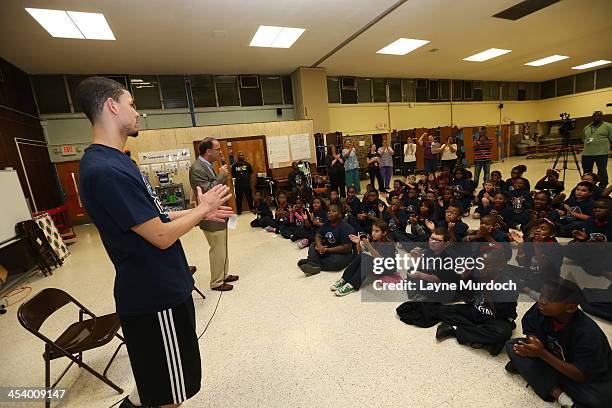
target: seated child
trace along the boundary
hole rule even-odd
[[[514,181],[518,179],[522,179],[525,184],[524,188],[528,191],[531,191],[529,180],[523,177],[523,174],[527,171],[527,167],[524,165],[519,165],[514,167],[511,171],[511,177],[505,181],[509,192],[515,188]]]
[[[533,199],[529,191],[523,178],[517,178],[513,180],[513,190],[508,191],[508,195],[514,215],[513,222],[514,225],[519,225],[526,221],[526,217],[525,213],[533,206]]]
[[[565,197],[561,195],[564,189],[564,182],[559,180],[559,172],[554,169],[548,169],[545,176],[537,182],[535,186],[535,190],[546,192],[555,203],[560,203]]]
[[[374,258],[395,258],[396,252],[394,243],[390,240],[389,233],[389,226],[384,222],[379,220],[373,223],[371,234],[371,240],[365,235],[357,235],[353,234],[349,235],[351,242],[356,245],[358,255],[354,257],[350,264],[345,270],[341,278],[331,286],[331,290],[338,296],[344,296],[359,290],[363,282],[367,277],[366,271],[374,271]],[[386,275],[390,275],[396,272],[395,265],[393,268],[385,269],[379,274]]]
[[[286,193],[284,191],[280,191],[277,195],[278,206],[275,211],[274,218],[270,223],[265,229],[269,232],[280,233],[280,228],[283,227],[289,223],[289,214],[291,207],[288,202]]]
[[[407,194],[405,194],[404,198],[401,202],[401,206],[409,213],[416,212],[419,206],[420,202],[418,195],[418,190],[415,188],[408,190]]]
[[[405,190],[405,186],[403,184],[400,180],[395,180],[393,186],[393,190],[388,193],[387,198],[387,203],[390,204],[393,197],[398,197],[400,201],[402,201],[406,192]]]
[[[497,216],[499,220],[503,223],[502,228],[505,231],[507,231],[509,226],[513,225],[514,221],[514,213],[508,204],[508,198],[507,193],[502,191],[498,191],[493,198],[493,202],[487,206],[479,210],[477,207],[476,211],[479,211],[480,217],[487,215],[492,215]]]
[[[533,199],[533,206],[515,219],[515,220],[520,219],[515,224],[520,224],[523,232],[527,233],[532,230],[532,225],[536,220],[545,218],[556,224],[559,222],[560,218],[559,213],[556,209],[552,208],[552,200],[550,195],[547,192],[541,191],[535,193]]]
[[[593,186],[591,183],[584,181],[580,181],[574,189],[575,195],[569,197],[563,204],[562,209],[559,211],[561,216],[560,222],[562,227],[562,230],[560,236],[565,237],[571,237],[572,231],[575,230],[581,230],[584,226],[587,219],[592,215],[593,201],[591,197]]]
[[[483,183],[483,188],[479,192],[477,197],[477,201],[476,203],[477,207],[472,215],[472,218],[476,219],[480,218],[482,209],[487,206],[493,202],[493,198],[496,192],[496,188],[494,184],[491,180],[489,180]]]
[[[356,190],[354,186],[347,187],[347,192],[346,205],[344,209],[344,213],[347,221],[355,230],[359,230],[360,226],[356,216],[362,212],[362,204],[356,194]]]
[[[254,200],[252,212],[256,217],[250,224],[253,228],[259,227],[264,228],[270,225],[272,221],[273,216],[268,204],[263,200],[262,191],[255,191],[254,196]]]
[[[472,197],[474,193],[474,188],[471,181],[465,176],[465,170],[462,168],[456,168],[454,176],[454,180],[452,180],[450,184],[450,188],[454,190],[455,199],[460,203],[463,210],[468,213],[472,203]]]
[[[454,191],[449,188],[447,188],[441,191],[441,198],[437,200],[436,213],[437,217],[437,221],[444,219],[444,215],[446,211],[451,204],[452,201],[454,201]]]
[[[408,219],[410,231],[408,232],[397,230],[392,233],[392,238],[398,242],[426,242],[428,239],[431,233],[425,222],[428,220],[433,222],[434,218],[434,204],[429,201],[422,201],[419,206],[416,213],[408,213]]]
[[[461,204],[457,201],[453,201],[445,212],[444,219],[440,220],[435,226],[433,221],[425,221],[426,225],[432,233],[435,230],[436,226],[444,228],[448,230],[451,242],[462,242],[468,232],[469,227],[461,220],[462,210]]]
[[[612,238],[612,223],[610,218],[612,213],[612,199],[608,197],[601,197],[594,202],[592,213],[584,223],[581,229],[572,230],[572,234],[574,241],[570,242],[565,248],[565,256],[574,261],[584,269],[589,275],[598,276],[603,276],[612,282],[612,253],[608,243]],[[608,290],[610,291],[609,298],[612,301],[612,283]]]
[[[505,242],[509,242],[508,235],[507,233],[499,229],[499,222],[498,217],[490,214],[480,218],[480,225],[478,230],[470,230],[463,241],[468,242],[489,242],[494,243]]]
[[[516,261],[521,268],[515,268],[512,272],[512,277],[519,290],[528,295],[533,299],[537,301],[540,296],[541,289],[545,282],[559,278],[563,261],[563,247],[556,241],[556,225],[550,220],[546,218],[541,218],[532,223],[532,231],[528,231],[522,238],[515,230],[510,233],[511,237],[518,245],[518,251],[516,257]]]
[[[511,290],[474,290],[468,295],[469,300],[465,303],[442,305],[439,310],[437,318],[443,322],[437,327],[435,338],[439,341],[449,337],[455,337],[458,343],[468,345],[474,348],[484,348],[493,356],[498,355],[503,349],[505,344],[512,337],[512,332],[516,326],[514,320],[517,316],[516,310],[518,294]],[[475,282],[486,283],[491,282],[508,286],[509,280],[504,275],[506,262],[504,250],[494,249],[485,252],[482,257],[484,266]]]
[[[361,212],[356,216],[360,226],[359,231],[363,232],[367,232],[371,230],[371,226],[373,222],[380,218],[381,215],[380,206],[386,207],[383,201],[379,199],[379,193],[375,190],[370,190],[366,195],[363,202],[361,208]]]
[[[598,185],[599,181],[599,176],[595,173],[584,173],[582,177],[581,181],[585,181],[591,183],[593,187],[591,195],[591,198],[594,200],[598,198],[603,195],[608,197],[609,193],[605,194],[603,188]],[[570,191],[570,197],[576,196],[575,195],[576,186]]]
[[[295,235],[296,231],[300,230],[299,235],[301,238],[304,234],[303,230],[309,228],[306,226],[307,212],[304,201],[301,197],[297,197],[294,205],[288,207],[289,217],[289,221],[279,228],[280,235],[284,238],[294,241],[298,239]]]
[[[337,204],[341,206],[343,213],[345,212],[346,203],[346,199],[340,196],[337,190],[331,190],[330,193],[328,203],[327,201],[326,206],[328,206],[331,204]]]
[[[399,230],[405,232],[408,222],[408,213],[404,209],[400,208],[398,196],[394,196],[390,201],[390,205],[386,208],[381,204],[379,207],[379,211],[381,211],[381,216],[383,221],[387,224],[389,231],[389,235],[395,231]]]
[[[497,170],[493,170],[490,175],[490,181],[492,181],[497,191],[507,191],[508,187],[505,181],[503,179],[502,181],[502,176],[501,172]]]
[[[521,375],[539,397],[546,401],[557,401],[561,407],[583,407],[602,408],[610,406],[612,399],[612,353],[608,339],[596,323],[577,307],[583,298],[579,288],[575,283],[562,279],[545,283],[539,302],[533,305],[522,319],[523,332],[526,338],[512,340],[507,343],[506,350],[510,360],[506,365],[506,370],[511,373]]]
[[[320,273],[322,270],[327,271],[336,271],[341,270],[348,266],[352,260],[353,256],[352,251],[352,245],[348,235],[354,234],[354,230],[344,219],[339,206],[331,204],[328,210],[328,219],[320,229],[316,233],[314,239],[314,243],[310,245],[307,258],[298,261],[298,265],[307,277]]]

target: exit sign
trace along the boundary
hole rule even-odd
[[[62,146],[62,155],[65,156],[76,155],[76,152],[74,146],[70,145],[64,145],[66,146]]]

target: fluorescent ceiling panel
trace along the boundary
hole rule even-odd
[[[83,12],[67,11],[67,13],[72,20],[87,39],[94,40],[115,40],[115,37],[103,14],[99,13],[89,13]]]
[[[586,69],[595,67],[608,64],[612,62],[612,61],[606,60],[598,60],[592,62],[573,67],[572,68],[572,69],[577,70]]]
[[[463,59],[464,61],[481,62],[489,60],[511,52],[511,50],[494,48],[489,49],[484,51],[465,58]]]
[[[52,36],[58,38],[65,38],[84,39],[84,36],[72,21],[66,12],[62,10],[55,10],[31,8],[24,9]]]
[[[51,36],[58,38],[89,39],[92,40],[115,40],[115,37],[106,20],[103,14],[71,11],[29,8],[25,10],[44,28],[48,31]]]
[[[540,66],[552,63],[569,58],[568,56],[557,55],[554,55],[547,57],[537,60],[529,62],[523,65],[534,66]]]
[[[431,41],[416,39],[400,38],[381,49],[376,52],[380,54],[397,55],[405,55],[410,52],[430,42]]]
[[[285,48],[290,48],[306,29],[288,27],[266,26],[263,25],[258,28],[249,45],[253,47]]]

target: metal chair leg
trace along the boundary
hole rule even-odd
[[[206,297],[194,284],[194,291],[195,291],[204,299],[206,299]]]

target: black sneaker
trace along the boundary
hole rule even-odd
[[[449,337],[454,337],[456,333],[454,328],[450,325],[446,323],[442,323],[438,325],[436,332],[436,339],[439,341]]]
[[[505,370],[511,374],[519,374],[519,372],[515,365],[514,365],[512,361],[508,361],[508,363],[504,366]]]
[[[125,397],[125,398],[119,406],[119,408],[159,408],[159,406],[136,405],[134,405],[129,399],[129,397]]]
[[[495,356],[499,355],[504,348],[505,344],[506,343],[499,343],[497,344],[492,344],[485,346],[485,348],[489,353],[491,356]]]
[[[307,277],[315,275],[321,272],[321,267],[315,266],[308,263],[305,263],[299,266],[300,268],[304,273]]]
[[[298,266],[300,266],[308,262],[308,259],[300,259],[297,263]]]

